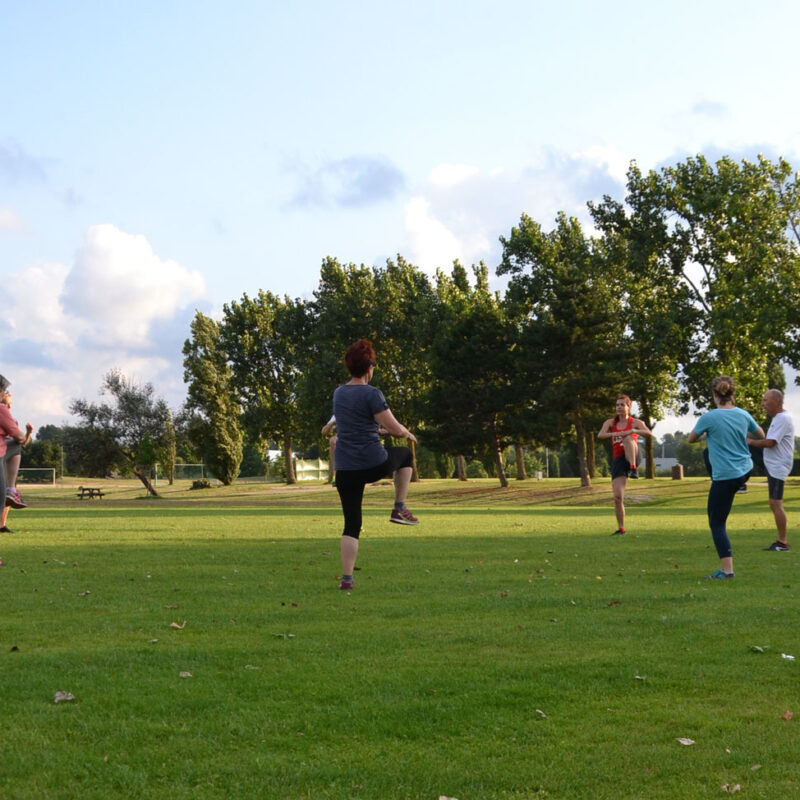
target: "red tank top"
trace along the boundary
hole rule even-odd
[[[612,436],[612,460],[624,455],[623,436]],[[632,426],[633,418],[629,416],[626,427],[618,427],[616,421],[612,422],[611,430],[612,434],[616,432],[631,430]],[[634,442],[638,442],[638,434],[634,433],[630,435]]]

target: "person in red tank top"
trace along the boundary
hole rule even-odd
[[[638,478],[638,435],[652,436],[651,432],[642,421],[630,415],[632,401],[627,395],[621,394],[617,397],[615,406],[616,414],[613,418],[606,420],[598,434],[599,439],[612,439],[612,485],[618,529],[612,535],[623,535],[625,531],[625,518],[624,493],[628,478]]]

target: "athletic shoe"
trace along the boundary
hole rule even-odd
[[[737,489],[737,493],[747,493],[748,491],[747,486],[748,485],[744,484],[742,486]]]
[[[639,477],[638,472],[638,468],[634,468],[629,471],[628,477],[632,479],[638,479]]]
[[[12,533],[12,530],[6,526],[2,526],[4,527],[0,527],[0,533]]]
[[[727,579],[736,577],[734,572],[726,572],[721,569],[719,569],[707,576],[710,579]]]
[[[354,580],[345,581],[347,580],[340,580],[339,590],[352,590],[354,587]]]
[[[23,509],[27,507],[27,505],[23,500],[19,492],[16,488],[10,487],[6,491],[6,496],[5,505],[10,506],[15,509]]]
[[[390,516],[390,522],[399,524],[412,525],[418,524],[419,520],[406,508],[401,510],[393,509]]]
[[[626,531],[624,529],[620,528],[619,528],[611,535],[615,536],[620,535],[625,535]]]
[[[763,550],[770,551],[790,551],[790,546],[786,543],[777,540]]]

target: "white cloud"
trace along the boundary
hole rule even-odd
[[[577,164],[584,164],[586,168],[594,168],[605,172],[619,183],[625,185],[631,160],[630,156],[613,146],[607,146],[595,145],[572,155],[573,162]]]
[[[622,152],[610,147],[597,146],[569,156],[551,151],[542,152],[535,163],[513,171],[496,169],[486,170],[467,164],[439,164],[429,172],[427,180],[405,206],[404,221],[407,244],[403,249],[414,264],[429,272],[438,267],[448,271],[453,260],[457,259],[467,266],[484,259],[491,270],[498,264],[501,256],[500,236],[507,236],[524,211],[548,230],[559,211],[578,217],[590,233],[591,223],[586,204],[590,200],[600,200],[605,192],[622,198],[629,160]]]
[[[193,272],[175,261],[158,257],[144,236],[128,234],[109,224],[92,226],[88,231],[85,242],[76,255],[75,263],[66,280],[62,300],[68,313],[81,319],[89,327],[87,332],[105,344],[141,345],[147,338],[154,321],[170,318],[179,307],[204,297],[206,293],[205,280],[198,272]]]
[[[205,296],[205,282],[201,276],[174,261],[157,257],[145,237],[127,234],[109,224],[90,227],[72,267],[55,263],[31,265],[6,280],[5,337],[0,344],[0,371],[12,381],[16,408],[20,421],[31,421],[36,427],[49,422],[60,424],[68,418],[70,401],[80,397],[95,400],[104,375],[115,367],[139,383],[153,382],[157,393],[175,407],[183,400],[181,341],[188,336],[193,304]]]
[[[11,208],[0,208],[0,230],[3,230],[13,232],[22,232],[26,230],[25,224],[21,217]]]
[[[461,183],[478,174],[479,170],[478,167],[464,164],[449,164],[445,163],[437,166],[431,170],[429,178],[432,185],[438,188],[448,188]]]

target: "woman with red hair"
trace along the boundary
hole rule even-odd
[[[612,463],[611,467],[612,485],[618,529],[612,535],[625,535],[625,517],[624,494],[628,478],[638,479],[638,435],[653,436],[644,422],[630,415],[632,402],[630,397],[621,393],[616,400],[614,417],[605,421],[598,435],[599,439],[612,438]]]
[[[351,376],[350,380],[336,389],[333,396],[333,411],[337,426],[336,461],[336,487],[339,494],[344,518],[344,529],[341,541],[342,575],[339,589],[348,590],[354,587],[353,572],[358,551],[362,520],[362,505],[364,486],[394,474],[395,501],[389,522],[408,525],[418,525],[418,519],[406,508],[405,501],[412,474],[412,454],[408,447],[382,447],[378,429],[384,429],[388,434],[417,442],[416,437],[394,417],[382,392],[369,384],[376,366],[374,349],[368,339],[360,339],[349,347],[345,356],[345,364]]]

